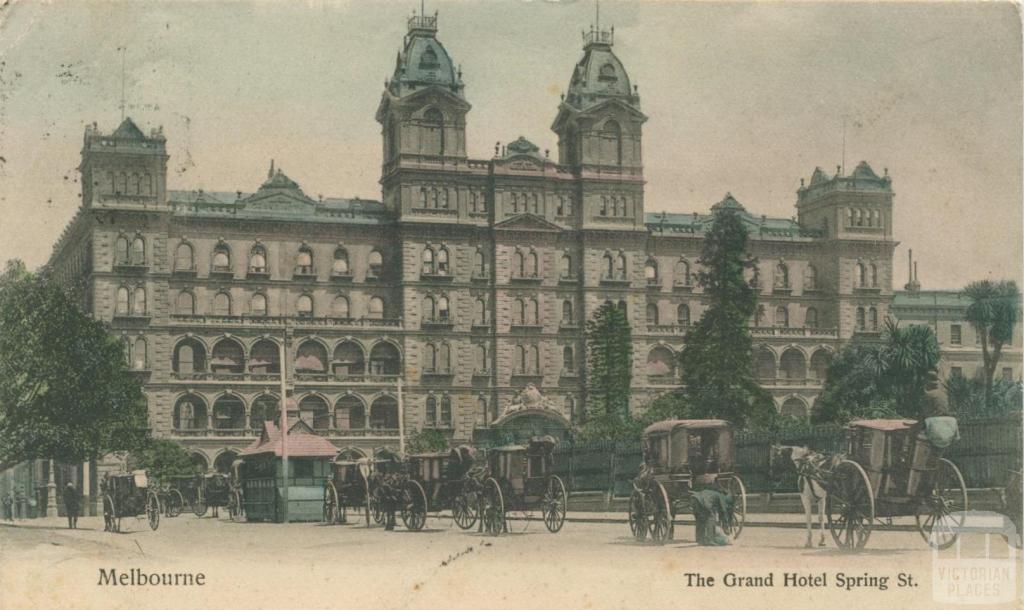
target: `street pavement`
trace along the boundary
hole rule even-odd
[[[633,541],[624,522],[568,521],[561,533],[549,534],[540,521],[511,521],[512,533],[495,538],[457,529],[449,519],[430,518],[423,532],[389,531],[359,523],[345,525],[244,523],[185,514],[173,519],[162,518],[159,529],[151,532],[145,519],[124,518],[120,535],[103,531],[100,517],[80,518],[78,531],[66,530],[66,520],[41,519],[0,526],[0,608],[202,608],[217,605],[224,608],[506,608],[654,608],[690,605],[757,607],[825,605],[831,608],[862,608],[879,604],[918,607],[932,605],[932,551],[915,531],[875,531],[866,550],[851,554],[837,550],[826,532],[825,547],[803,548],[805,535],[791,516],[779,522],[790,527],[767,527],[769,516],[749,516],[764,525],[746,528],[731,547],[700,547],[695,544],[693,527],[677,521],[675,542],[660,547]],[[100,569],[127,572],[134,567],[145,572],[204,573],[204,586],[100,586]],[[755,588],[724,585],[728,573],[763,579],[772,574],[771,586]],[[807,577],[806,586],[784,586],[785,572]],[[715,579],[715,586],[696,586],[700,579],[687,573]],[[1008,550],[999,540],[989,548],[994,555]],[[813,584],[818,575],[824,575],[822,586]],[[570,517],[602,516],[577,512]]]

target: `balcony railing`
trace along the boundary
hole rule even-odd
[[[261,327],[292,325],[296,327],[337,327],[360,328],[402,328],[402,320],[385,318],[345,318],[290,316],[201,315],[181,314],[171,314],[171,322],[190,325]]]
[[[690,325],[672,324],[647,324],[647,330],[649,334],[684,334],[689,329]]]
[[[189,382],[206,381],[226,383],[278,383],[280,379],[280,373],[255,373],[251,372],[233,373],[199,371],[184,373],[171,371],[171,380]],[[393,385],[399,376],[398,374],[349,374],[301,371],[295,373],[295,379],[300,382],[383,385]]]
[[[838,329],[834,328],[814,328],[766,327],[755,326],[749,328],[750,334],[754,336],[804,337],[823,338],[838,338]]]
[[[262,428],[255,428],[251,427],[226,429],[209,427],[210,428],[172,428],[172,435],[186,437],[215,437],[220,438],[243,437],[259,437],[262,433]],[[400,434],[398,428],[368,428],[348,429],[331,427],[329,428],[314,428],[313,432],[320,436],[338,438],[387,437],[396,437]]]

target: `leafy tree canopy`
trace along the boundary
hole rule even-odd
[[[147,411],[140,384],[128,369],[121,344],[111,336],[107,326],[88,317],[56,286],[41,275],[29,273],[20,261],[11,261],[0,278],[0,469],[24,460],[43,458],[74,462],[117,450],[130,450],[140,446],[147,438]]]
[[[983,360],[982,379],[984,384],[986,399],[990,401],[994,400],[993,391],[994,376],[997,369],[1003,347],[1012,340],[1013,331],[1020,314],[1021,292],[1014,281],[997,281],[985,280],[971,283],[964,289],[964,293],[971,302],[964,315],[978,333],[980,338]]]
[[[158,480],[171,476],[202,474],[200,467],[192,461],[187,451],[179,444],[169,440],[157,439],[149,442],[132,453],[131,460],[133,468],[145,469],[148,476],[154,477]]]
[[[407,453],[427,453],[444,451],[448,449],[448,441],[444,434],[439,430],[426,428],[418,431],[407,440],[406,447]]]
[[[708,303],[707,309],[697,323],[686,335],[684,348],[680,356],[685,412],[694,418],[723,418],[740,428],[749,425],[768,426],[777,413],[771,397],[754,379],[752,363],[752,343],[748,326],[757,309],[757,294],[743,276],[746,269],[756,269],[756,261],[746,256],[747,231],[737,211],[723,207],[715,213],[714,221],[704,240],[700,263],[702,268],[697,277]]]
[[[944,383],[950,407],[958,417],[983,416],[993,416],[1021,410],[1024,403],[1024,393],[1021,382],[1002,379],[998,379],[994,381],[990,394],[986,397],[986,385],[983,379],[971,379],[960,376],[953,376]]]

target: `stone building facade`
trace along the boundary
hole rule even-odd
[[[310,197],[272,163],[266,181],[253,192],[172,191],[167,184],[165,135],[158,129],[145,134],[128,118],[113,133],[87,127],[82,154],[83,205],[57,244],[49,267],[55,278],[74,288],[85,307],[122,337],[129,362],[145,382],[153,431],[183,443],[206,465],[224,467],[278,409],[283,361],[290,412],[339,446],[365,450],[395,442],[399,424],[397,381],[401,374],[404,428],[439,428],[456,440],[471,439],[475,431],[509,423],[503,407],[530,384],[540,390],[548,407],[531,415],[565,428],[579,422],[587,409],[583,325],[605,301],[626,306],[634,341],[634,409],[679,384],[676,360],[686,328],[700,318],[706,303],[694,279],[704,233],[713,215],[647,212],[644,203],[641,101],[613,47],[613,33],[593,30],[584,34],[584,50],[551,127],[559,138],[555,159],[523,137],[496,147],[490,159],[469,157],[465,135],[470,107],[461,72],[437,38],[437,16],[414,16],[376,114],[382,133],[381,201]],[[760,294],[761,311],[752,321],[758,375],[784,413],[805,417],[813,406],[830,355],[857,335],[876,335],[892,301],[892,191],[890,179],[863,162],[852,173],[815,171],[798,192],[794,219],[769,218],[751,213],[729,194],[711,208],[736,207],[751,232],[751,252],[760,262],[749,281]]]

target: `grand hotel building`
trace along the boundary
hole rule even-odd
[[[521,137],[495,149],[489,159],[468,156],[465,134],[470,105],[462,75],[437,37],[437,16],[412,16],[401,52],[376,112],[382,139],[381,201],[310,197],[278,167],[254,192],[173,191],[167,183],[167,156],[162,130],[143,131],[128,118],[113,132],[87,127],[81,155],[82,206],[55,247],[48,269],[123,340],[130,364],[144,380],[154,434],[179,441],[208,466],[224,467],[278,409],[282,350],[291,415],[339,446],[364,450],[395,442],[399,425],[396,379],[402,374],[404,425],[410,431],[435,426],[458,441],[505,426],[571,427],[587,412],[583,324],[607,300],[626,307],[634,339],[633,409],[679,384],[676,360],[686,328],[700,317],[706,304],[694,277],[709,214],[648,213],[644,203],[641,100],[613,46],[613,32],[590,30],[551,127],[559,139],[554,156]],[[729,194],[711,208],[737,208],[748,226],[759,271],[748,279],[759,294],[761,312],[750,322],[756,345],[756,373],[785,414],[804,416],[812,409],[830,354],[858,335],[876,335],[892,301],[892,191],[890,178],[861,163],[850,173],[816,170],[796,194],[796,218],[770,218],[750,212]],[[506,409],[520,391],[532,383],[545,398],[538,408]]]

